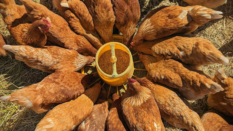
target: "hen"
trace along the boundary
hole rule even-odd
[[[205,131],[232,131],[233,127],[233,126],[228,124],[221,116],[216,113],[212,112],[208,112],[206,113],[202,116],[201,120],[205,129]]]
[[[14,39],[15,39],[17,44],[24,45],[43,46],[45,45],[47,41],[47,37],[44,33],[48,32],[51,25],[48,19],[42,18],[44,19],[38,20],[32,23],[28,23],[27,20],[26,11],[24,7],[22,6],[16,5],[14,1],[5,1],[5,4],[1,4],[0,8],[2,8],[1,14],[4,16],[4,20],[7,25],[7,27],[10,32],[10,33]]]
[[[166,7],[162,9],[155,13],[152,10],[148,15],[143,21],[140,26],[137,33],[133,39],[131,44],[132,46],[137,45],[143,43],[143,40],[153,40],[161,38],[172,35],[172,34],[181,33],[187,34],[192,32],[196,30],[199,26],[201,26],[211,20],[218,19],[222,18],[222,12],[220,11],[215,11],[202,6],[190,6],[186,7],[176,6],[169,6],[171,7]]]
[[[61,6],[69,9],[74,13],[79,20],[80,23],[85,30],[86,30],[87,34],[91,34],[93,35],[91,39],[89,39],[93,45],[97,48],[98,48],[103,45],[102,44],[100,41],[100,39],[95,29],[93,19],[86,6],[83,2],[84,1],[76,0],[62,0],[61,2]],[[88,35],[84,35],[88,37],[90,36]],[[78,7],[80,8],[77,8]]]
[[[146,78],[140,78],[136,80],[142,85],[140,86],[144,86],[150,89],[158,106],[159,107],[162,118],[175,127],[180,128],[184,128],[190,131],[204,131],[204,127],[202,125],[199,115],[188,107],[184,102],[176,93],[171,90],[167,89],[167,88],[157,84],[154,84]]]
[[[91,34],[91,32],[86,31],[83,27],[81,23],[81,20],[78,18],[77,17],[69,8],[63,7],[61,6],[65,4],[62,2],[67,2],[64,0],[53,0],[52,2],[54,6],[55,7],[59,10],[60,14],[64,17],[69,24],[72,29],[78,34],[82,35],[89,41],[97,48],[98,48],[102,45],[98,39],[99,38],[97,38]]]
[[[0,97],[0,100],[9,102],[13,102],[25,107],[33,110],[37,113],[41,113],[45,112],[49,109],[56,103],[61,103],[66,102],[73,99],[77,97],[83,93],[86,86],[88,85],[92,78],[92,75],[85,76],[85,75],[77,73],[78,72],[56,72],[46,77],[40,82],[36,84],[28,86],[18,90],[10,95],[11,96],[6,96]]]
[[[111,0],[86,0],[84,1],[93,19],[94,25],[95,28],[100,35],[104,40],[106,43],[112,41],[113,27],[115,23],[115,17],[113,9],[113,4],[112,6]]]
[[[116,19],[115,24],[116,26],[123,35],[123,44],[129,46],[129,45],[136,30],[136,26],[140,18],[140,14],[141,16],[139,1],[137,0],[112,0],[113,8],[115,13]]]
[[[2,14],[4,22],[7,24],[7,29],[8,27],[9,31],[12,26],[13,23],[14,25],[14,26],[22,23],[29,22],[27,18],[25,7],[20,5],[16,5],[15,1],[13,0],[2,0],[3,2],[4,3],[0,3],[0,13]]]
[[[170,87],[177,89],[186,99],[191,100],[200,99],[204,97],[205,95],[218,92],[223,91],[223,88],[218,84],[213,81],[209,78],[204,75],[199,74],[193,71],[191,71],[187,69],[180,63],[176,61],[171,59],[169,60],[162,60],[158,62],[156,62],[156,58],[152,56],[147,55],[139,54],[139,58],[141,59],[145,66],[149,74],[149,78],[155,82],[157,82]]]
[[[51,21],[51,25],[52,25],[48,33],[47,32],[48,40],[50,41],[64,47],[69,49],[73,49],[79,52],[80,53],[87,53],[91,55],[95,55],[97,51],[86,39],[85,37],[75,34],[69,27],[68,23],[60,16],[47,9],[46,7],[40,4],[36,3],[31,0],[21,0],[21,1],[24,5],[27,11],[27,15],[28,15],[31,21],[34,21],[49,17]]]
[[[177,36],[167,40],[160,42],[156,44],[151,48],[153,51],[153,55],[157,57],[163,57],[167,59],[171,58],[173,59],[182,61],[184,63],[192,65],[197,66],[205,65],[214,63],[227,64],[229,63],[229,61],[213,44],[209,41],[205,39],[196,37],[189,38],[187,37],[181,37]],[[143,45],[146,46],[148,45]]]
[[[20,61],[22,61],[29,66],[43,71],[46,72],[51,73],[55,71],[77,71],[84,67],[87,63],[88,64],[92,63],[95,59],[94,57],[88,56],[84,56],[73,50],[66,49],[54,46],[46,46],[43,48],[35,48],[28,46],[17,46],[5,45],[2,47],[6,50],[11,52],[15,54],[15,58]]]
[[[2,35],[0,33],[0,56],[6,56],[6,52],[3,48],[4,45],[6,44]]]
[[[113,99],[113,102],[110,109],[109,114],[107,118],[106,124],[107,128],[108,131],[127,131],[128,128],[127,125],[124,120],[122,112],[121,100],[120,95],[119,97],[116,93],[112,95]]]
[[[94,105],[92,113],[80,124],[77,130],[78,131],[105,131],[105,125],[106,119],[108,115],[108,103],[107,101],[101,104],[98,104]]]
[[[213,80],[221,85],[224,89],[224,91],[214,94],[210,94],[208,97],[207,102],[209,106],[214,108],[219,111],[222,112],[227,115],[232,116],[233,116],[233,80],[230,76],[229,78],[222,69],[218,69],[217,68],[216,73],[213,79]]]
[[[21,24],[15,27],[12,27],[10,30],[11,35],[13,36],[16,41],[17,44],[22,45],[29,45],[37,47],[44,47],[47,42],[47,38],[46,33],[49,32],[51,25],[49,18],[45,19],[43,19],[34,21],[31,25],[30,23]]]
[[[217,8],[217,7],[227,3],[227,0],[182,0],[184,1],[191,5],[200,5],[210,8]]]
[[[139,131],[165,131],[165,128],[162,122],[160,114],[159,109],[152,95],[151,91],[147,88],[140,85],[136,80],[129,78],[128,81],[128,88],[126,92],[122,97],[122,103],[123,115],[127,124],[130,129],[130,130]]]
[[[52,131],[70,131],[72,130],[90,115],[93,109],[93,105],[99,94],[101,87],[102,86],[98,83],[91,88],[85,91],[84,94],[83,94],[74,100],[61,104],[57,106],[47,113],[43,119],[39,122],[35,130],[36,131],[43,131],[47,130]]]

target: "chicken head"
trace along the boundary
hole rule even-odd
[[[151,91],[147,88],[140,85],[136,80],[129,78],[128,79],[128,88],[126,92],[122,97],[122,103],[121,101],[123,111],[123,115],[126,122],[130,130],[135,130],[158,131],[165,131],[165,129],[161,119],[161,115],[160,114],[159,109],[152,95]]]

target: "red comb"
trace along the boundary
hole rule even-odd
[[[47,19],[43,19],[43,23],[44,21],[50,28],[51,24]]]
[[[135,46],[133,41],[132,43],[131,41],[130,45],[133,46]]]
[[[131,83],[133,83],[137,81],[131,78],[128,78],[128,81]]]

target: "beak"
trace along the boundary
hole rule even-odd
[[[46,21],[47,19],[51,24],[51,19],[48,17],[46,17]]]

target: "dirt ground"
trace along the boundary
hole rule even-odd
[[[216,64],[202,67],[203,71],[211,76],[213,76],[215,72],[215,68],[223,68],[228,76],[233,77],[233,61],[233,28],[233,10],[232,8],[233,4],[233,0],[228,0],[228,3],[215,9],[224,12],[224,17],[220,20],[214,20],[199,28],[189,36],[193,36],[201,37],[207,39],[213,43],[224,55],[228,57],[230,61],[229,65],[225,65],[227,66]],[[25,65],[25,64],[14,59],[14,56],[9,56],[7,57],[0,57],[0,96],[7,95],[21,88],[41,81],[48,74],[35,69],[33,69]],[[21,107],[15,104],[10,103],[6,103],[0,102],[0,131],[33,131],[38,123],[43,117],[46,113],[41,114],[37,114],[30,110]],[[157,7],[160,5],[176,5],[187,6],[187,4],[181,0],[139,0],[141,8],[142,14],[142,18],[152,9]],[[190,101],[194,111],[195,111],[201,116],[208,110],[208,106],[206,104],[206,98],[200,100],[194,101]],[[2,19],[0,19],[0,32],[4,37],[7,44],[14,44],[14,41],[7,30],[5,25]],[[165,126],[167,131],[179,131],[179,129],[172,127],[164,121]],[[48,8],[57,12],[52,6],[50,0],[43,0]],[[135,76],[141,77],[146,75],[147,73],[143,71],[135,71]],[[135,64],[135,68],[142,69],[144,68],[144,64],[140,63]],[[231,124],[233,124],[233,119],[229,117],[224,116]],[[137,55],[134,56],[134,61],[138,61]],[[15,0],[19,3],[19,0]],[[39,0],[36,1],[39,2]]]

